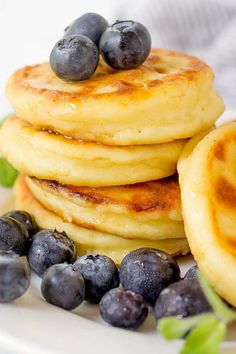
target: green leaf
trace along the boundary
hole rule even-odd
[[[202,314],[186,318],[182,318],[177,316],[172,316],[163,318],[158,321],[158,326],[157,328],[160,332],[165,338],[170,340],[180,338],[182,338],[187,332],[200,323],[201,323],[202,319],[215,317],[214,314],[209,313],[211,314],[205,313],[207,314]]]
[[[198,326],[194,328],[188,336],[182,349],[180,354],[218,354],[221,341],[224,339],[226,332],[226,324],[222,321],[216,318],[210,317],[212,318],[205,318]]]
[[[228,322],[235,320],[236,320],[236,312],[228,307],[216,293],[213,289],[209,284],[204,275],[200,272],[198,272],[198,276],[201,287],[208,301],[216,314],[217,315],[225,321]]]
[[[12,187],[17,177],[18,173],[18,171],[4,158],[0,158],[0,185],[8,188]]]
[[[167,340],[175,339],[183,337],[186,333],[190,332],[181,351],[181,354],[218,354],[221,341],[225,338],[227,324],[232,321],[236,321],[236,311],[230,309],[215,292],[209,284],[203,274],[199,272],[198,275],[201,286],[205,295],[212,307],[213,311],[212,313],[206,313],[186,318],[181,318],[177,316],[164,318],[158,321],[158,329]]]
[[[4,122],[11,114],[9,114],[5,116],[0,120],[0,128],[1,128]]]
[[[176,317],[166,317],[166,318],[159,319],[157,328],[159,331],[164,337],[164,338],[169,340],[174,339],[181,338],[186,332],[185,323],[180,318]]]

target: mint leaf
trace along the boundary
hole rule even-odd
[[[197,325],[202,322],[203,319],[215,318],[214,314],[208,313],[204,314],[202,314],[186,318],[182,318],[177,316],[172,316],[163,318],[158,321],[158,327],[157,327],[160,332],[165,338],[170,340],[173,339],[181,338],[190,330]]]
[[[0,128],[1,128],[4,122],[11,114],[9,114],[5,116],[0,120]]]
[[[227,324],[233,321],[236,321],[236,311],[229,308],[215,292],[201,272],[198,272],[199,281],[203,291],[213,310],[213,313],[207,313],[185,318],[180,318],[179,316],[167,317],[158,321],[158,329],[167,340],[175,339],[183,337],[188,332],[190,332],[180,353],[183,354],[218,354],[221,341],[225,338]]]
[[[226,332],[226,324],[222,321],[218,319],[213,317],[209,317],[202,320],[202,321],[198,326],[194,328],[188,336],[182,349],[180,354],[218,354],[221,341],[224,339]]]
[[[231,321],[236,320],[236,313],[235,311],[230,309],[215,292],[211,286],[210,286],[205,277],[201,272],[198,272],[198,276],[201,287],[208,301],[216,314],[217,315],[223,320],[227,322]]]
[[[3,118],[0,122],[0,128],[1,128],[5,120],[5,118]]]
[[[186,327],[184,322],[180,318],[176,317],[172,316],[174,317],[167,317],[159,320],[158,322],[158,326],[157,328],[164,337],[164,338],[169,340],[174,339],[181,338],[186,332]]]
[[[18,173],[18,171],[4,158],[0,158],[0,185],[8,188],[12,187],[17,177]]]

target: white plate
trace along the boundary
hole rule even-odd
[[[10,304],[0,304],[0,354],[68,354],[72,353],[89,354],[145,354],[147,351],[151,353],[177,354],[182,344],[182,341],[165,342],[157,332],[156,333],[154,316],[151,312],[145,324],[137,331],[128,331],[110,327],[102,322],[99,315],[97,306],[85,303],[72,312],[68,312],[47,303],[42,299],[40,292],[40,280],[37,276],[33,275],[31,285],[26,294],[21,298]],[[222,353],[232,354],[236,354],[236,326],[229,331],[227,340],[222,347]],[[0,207],[3,207],[11,197],[11,191],[0,188]],[[190,256],[179,259],[183,274],[193,261]],[[227,113],[226,117],[235,115],[232,113]]]

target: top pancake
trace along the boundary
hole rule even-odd
[[[138,68],[126,71],[116,70],[106,65],[101,58],[99,65],[94,75],[88,80],[77,82],[65,82],[55,76],[48,63],[25,67],[17,71],[9,80],[7,86],[7,95],[17,115],[37,126],[58,132],[62,134],[87,141],[94,141],[110,145],[136,145],[162,143],[177,139],[190,137],[204,129],[210,128],[223,110],[222,100],[212,88],[213,74],[209,66],[198,59],[179,52],[159,49],[153,49],[147,60]]]
[[[199,142],[197,137],[193,138],[186,146],[180,158],[178,165],[180,180],[182,199],[183,214],[185,222],[185,229],[191,250],[197,262],[219,294],[236,307],[236,284],[235,280],[236,276],[236,122],[231,122],[224,125],[212,131]]]

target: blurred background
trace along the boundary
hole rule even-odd
[[[13,71],[22,66],[48,60],[51,49],[57,40],[61,38],[65,27],[82,14],[86,12],[97,12],[107,18],[110,23],[118,19],[129,19],[136,20],[146,25],[150,32],[152,37],[153,46],[181,50],[198,56],[210,64],[216,73],[215,85],[223,96],[228,109],[236,109],[236,0],[108,0],[69,0],[65,1],[55,0],[42,0],[38,1],[28,0],[0,0],[0,23],[1,43],[0,66],[0,116],[12,111],[4,95],[4,88],[6,80]]]

